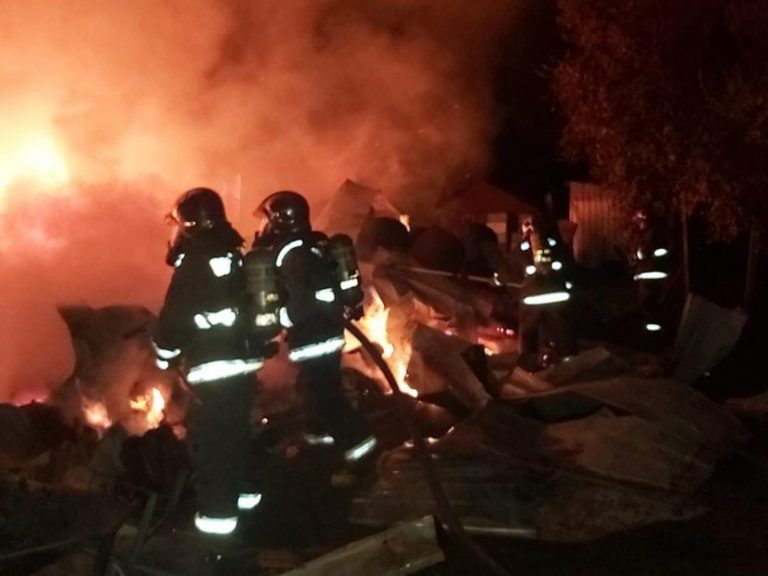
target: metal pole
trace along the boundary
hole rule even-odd
[[[346,319],[345,326],[355,337],[370,355],[385,377],[392,390],[397,408],[405,421],[410,433],[417,456],[422,466],[424,474],[435,501],[437,516],[447,527],[450,532],[489,569],[491,573],[497,576],[511,576],[508,572],[494,560],[468,536],[461,521],[449,501],[441,483],[427,446],[413,417],[411,407],[393,375],[378,349],[365,335],[359,328],[350,321]]]

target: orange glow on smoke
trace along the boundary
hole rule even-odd
[[[356,322],[359,327],[370,340],[380,346],[382,350],[382,354],[394,376],[401,391],[413,397],[418,397],[418,391],[407,384],[407,369],[411,354],[411,345],[407,343],[397,347],[391,342],[387,327],[389,315],[389,310],[384,304],[374,287],[369,289],[370,301],[366,306],[364,316]],[[347,333],[347,350],[356,347],[356,339]]]
[[[132,411],[144,413],[148,429],[157,428],[164,418],[164,411],[166,404],[166,400],[159,388],[154,387],[143,395],[133,397],[129,400]]]

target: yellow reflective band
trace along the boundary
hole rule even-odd
[[[232,270],[233,257],[230,253],[226,256],[213,258],[209,260],[209,265],[216,277],[222,277],[230,274]]]
[[[252,510],[257,507],[260,503],[262,499],[262,494],[255,492],[253,493],[241,493],[238,498],[238,509],[242,511],[248,511]]]
[[[276,265],[278,268],[282,266],[283,261],[290,251],[303,245],[303,240],[298,239],[290,242],[283,247],[278,254],[276,261]]]
[[[662,271],[648,271],[639,273],[634,276],[634,280],[657,280],[667,278],[667,273]]]
[[[310,445],[318,445],[331,446],[335,444],[335,440],[333,436],[329,435],[324,435],[304,434],[304,440]]]
[[[273,313],[261,313],[256,315],[255,320],[255,325],[261,327],[271,326],[277,324],[278,320],[277,315]]]
[[[360,282],[358,277],[355,277],[345,280],[340,283],[340,287],[342,290],[346,290],[354,288],[359,286]]]
[[[315,292],[315,298],[316,300],[328,303],[334,302],[336,299],[335,294],[332,288],[324,288]]]
[[[237,527],[238,521],[237,517],[218,518],[214,518],[196,514],[194,521],[196,528],[202,532],[209,534],[226,535],[231,534]]]
[[[357,461],[365,456],[375,449],[377,445],[377,442],[376,438],[371,436],[361,443],[349,450],[345,452],[344,456],[346,461],[351,462]]]
[[[221,360],[208,362],[192,367],[187,376],[188,383],[193,384],[197,384],[214,381],[236,376],[248,374],[258,370],[263,366],[264,360],[247,360],[235,359],[233,360]]]
[[[332,338],[321,342],[308,345],[289,351],[289,358],[291,361],[298,362],[309,359],[320,357],[329,354],[337,352],[343,349],[345,342],[343,336]]]
[[[560,291],[528,296],[523,299],[523,303],[527,305],[543,305],[562,302],[569,300],[570,296],[569,292]]]
[[[153,340],[152,345],[155,352],[156,356],[163,359],[168,360],[175,358],[181,354],[181,349],[166,349],[159,347]]]
[[[200,314],[196,314],[193,319],[196,325],[199,329],[206,330],[218,325],[229,327],[233,326],[237,317],[237,311],[232,308],[228,308],[215,312],[205,312]]]
[[[284,306],[279,309],[279,320],[282,327],[289,328],[293,326],[293,324],[287,310]]]

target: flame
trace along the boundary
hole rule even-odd
[[[107,409],[105,405],[99,401],[91,400],[87,398],[82,398],[82,412],[85,419],[88,424],[100,432],[110,427],[112,423],[109,417]]]
[[[132,410],[136,412],[140,412],[144,413],[148,429],[158,427],[164,418],[164,412],[166,404],[166,400],[159,388],[154,387],[147,392],[141,395],[132,397],[129,402]]]
[[[369,292],[370,298],[369,302],[366,306],[364,316],[357,321],[358,326],[371,341],[378,344],[382,349],[382,355],[390,368],[401,391],[413,397],[418,397],[418,391],[410,386],[407,382],[407,369],[411,354],[411,345],[405,342],[396,347],[391,341],[388,333],[387,326],[389,315],[389,310],[384,304],[375,288],[370,288]],[[347,335],[347,349],[353,348],[354,337]]]
[[[19,139],[13,139],[13,146],[0,146],[0,196],[11,183],[23,180],[29,180],[39,185],[49,188],[55,188],[64,184],[70,179],[69,168],[54,139],[47,135],[41,133],[32,135]]]

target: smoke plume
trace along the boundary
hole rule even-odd
[[[383,190],[395,204],[412,213],[428,212],[439,196],[483,175],[494,124],[492,89],[493,49],[500,34],[509,34],[517,8],[514,2],[492,0],[423,2],[416,0],[265,0],[111,1],[0,0],[2,51],[0,55],[0,229],[0,397],[63,379],[73,361],[63,323],[56,317],[55,304],[83,302],[94,306],[124,302],[158,308],[169,274],[163,267],[164,235],[160,220],[176,196],[188,187],[205,184],[223,192],[233,221],[247,237],[251,232],[249,214],[262,197],[277,189],[292,188],[306,193],[317,209],[346,177]]]

